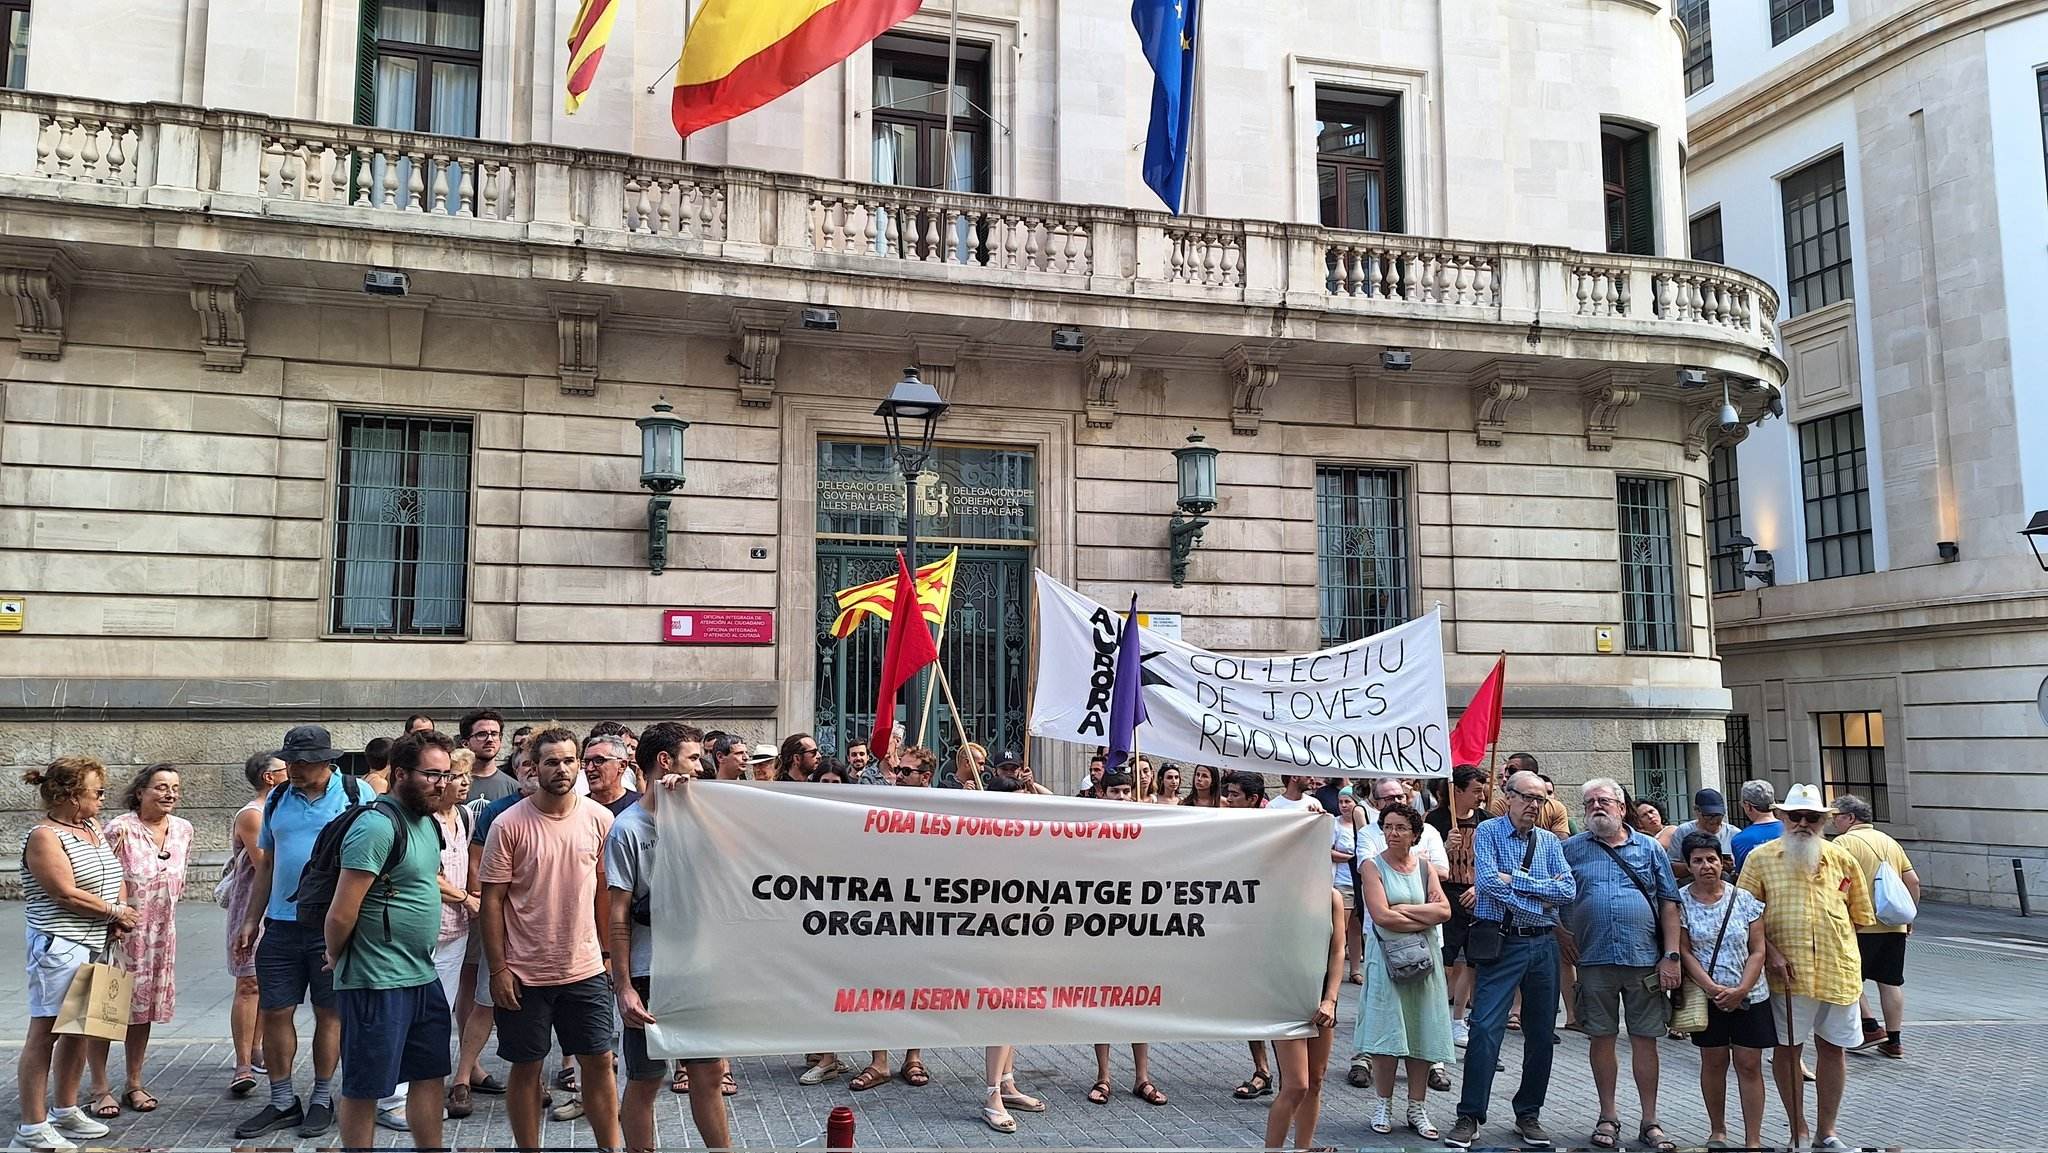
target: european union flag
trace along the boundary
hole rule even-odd
[[[1143,166],[1143,177],[1172,213],[1180,213],[1191,130],[1191,105],[1194,87],[1198,0],[1133,0],[1132,17],[1145,57],[1155,73],[1150,120]]]

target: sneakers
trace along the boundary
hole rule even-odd
[[[279,1110],[273,1105],[266,1104],[262,1110],[239,1125],[233,1130],[235,1138],[248,1139],[275,1131],[297,1127],[303,1123],[304,1116],[299,1098],[294,1097],[289,1110]]]
[[[1553,1144],[1547,1133],[1542,1127],[1536,1113],[1518,1117],[1514,1125],[1514,1131],[1526,1146],[1541,1149],[1549,1149]]]
[[[111,1130],[105,1123],[92,1117],[82,1109],[74,1108],[67,1112],[52,1110],[49,1116],[49,1123],[67,1135],[85,1138],[96,1138],[106,1136]]]
[[[572,1121],[581,1118],[585,1115],[585,1108],[580,1097],[568,1097],[563,1104],[551,1110],[549,1115],[552,1120],[560,1122]]]
[[[1812,1147],[1817,1151],[1827,1151],[1827,1153],[1840,1153],[1852,1148],[1836,1134],[1820,1138]]]
[[[35,1125],[18,1127],[11,1149],[24,1150],[71,1150],[77,1148],[76,1144],[61,1134],[49,1121]]]
[[[322,1135],[335,1128],[335,1116],[331,1104],[315,1103],[305,1110],[303,1122],[296,1131],[299,1136],[310,1138]]]
[[[1468,1047],[1470,1039],[1470,1027],[1469,1020],[1462,1018],[1452,1020],[1452,1034],[1455,1046],[1461,1048]]]
[[[402,1109],[380,1109],[374,1122],[377,1127],[398,1132],[409,1132],[409,1124]]]
[[[1877,1047],[1878,1054],[1885,1058],[1896,1060],[1902,1060],[1904,1056],[1902,1042],[1887,1040]]]
[[[847,1067],[839,1061],[836,1056],[828,1056],[826,1059],[808,1068],[798,1079],[800,1085],[809,1086],[820,1085],[845,1073]]]
[[[1470,1116],[1459,1115],[1452,1130],[1443,1137],[1444,1144],[1449,1147],[1459,1149],[1469,1149],[1473,1144],[1480,1126],[1479,1120]]]

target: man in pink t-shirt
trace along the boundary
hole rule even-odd
[[[602,850],[614,817],[605,807],[572,791],[581,769],[578,738],[566,729],[552,728],[533,735],[526,747],[538,789],[491,824],[481,861],[483,938],[501,1057],[511,1064],[507,1109],[518,1148],[537,1149],[541,1131],[542,1063],[549,1053],[551,1033],[581,1066],[586,1115],[599,1149],[619,1148],[621,1140],[611,1051],[615,1041],[612,988],[601,943],[606,916]]]

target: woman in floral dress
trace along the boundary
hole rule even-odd
[[[134,974],[135,984],[131,1021],[124,1043],[126,1079],[120,1102],[134,1112],[153,1112],[159,1101],[145,1089],[143,1070],[151,1026],[172,1020],[175,1002],[176,906],[182,895],[194,827],[173,813],[180,799],[180,773],[175,765],[159,763],[142,770],[125,792],[127,811],[106,824],[106,839],[127,872],[131,900],[140,914],[135,930],[123,937],[117,961]],[[114,1103],[105,1071],[110,1042],[96,1039],[89,1048],[95,1112],[103,1114]]]

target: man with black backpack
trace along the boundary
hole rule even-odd
[[[245,950],[254,945],[263,1046],[270,1078],[269,1104],[235,1128],[234,1136],[244,1140],[282,1129],[295,1129],[301,1137],[318,1137],[334,1126],[331,1081],[339,1059],[340,1029],[330,974],[326,968],[324,926],[320,918],[301,919],[297,896],[302,874],[322,830],[347,808],[369,803],[377,794],[356,778],[335,773],[334,764],[342,755],[323,726],[302,724],[289,730],[277,757],[287,764],[288,778],[265,799],[259,843],[271,866],[255,875],[247,914],[237,933],[236,948]],[[294,1092],[292,1072],[298,1046],[294,1013],[308,997],[314,1007],[313,1063],[314,1081],[310,1097],[303,1105]]]
[[[325,938],[341,1018],[344,1077],[341,1098],[342,1140],[346,1148],[367,1149],[373,1145],[380,1101],[402,1083],[408,1085],[404,1114],[415,1146],[429,1149],[441,1147],[445,1079],[450,1073],[451,1012],[433,961],[441,924],[440,870],[441,834],[433,815],[451,775],[453,740],[434,731],[407,733],[391,745],[391,794],[336,820],[309,864],[300,890],[302,911],[326,895]]]

